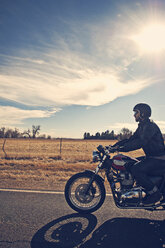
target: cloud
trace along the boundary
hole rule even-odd
[[[25,110],[9,106],[1,106],[0,109],[1,122],[1,126],[12,126],[22,124],[25,119],[32,118],[36,119],[37,118],[47,118],[55,114],[60,109],[54,109],[56,108],[49,110]]]
[[[17,62],[15,61],[22,62],[20,61],[24,62],[28,62],[38,64],[45,64],[45,62],[43,60],[33,59],[26,57],[22,57],[12,56],[8,55],[0,54],[0,57],[5,58],[6,62],[10,63],[10,61],[14,61]]]
[[[69,22],[71,34],[67,36],[67,40],[64,38],[66,34],[62,34],[52,33],[56,42],[56,46],[45,42],[44,46],[37,50],[22,50],[18,51],[19,56],[7,56],[3,55],[3,64],[0,68],[0,83],[1,91],[0,96],[21,103],[28,105],[38,105],[42,106],[49,105],[59,106],[66,105],[77,105],[98,106],[109,102],[119,97],[137,93],[156,81],[152,78],[139,73],[136,77],[129,71],[129,67],[139,58],[135,52],[134,47],[126,35],[128,31],[123,24],[113,21],[106,21],[100,25],[94,25],[81,24],[81,32],[79,28],[81,23],[74,24]]]
[[[40,64],[39,63],[35,66],[28,60],[24,64],[22,59],[16,64],[12,61],[11,67],[7,67],[7,73],[1,73],[0,77],[1,93],[1,97],[29,105],[62,105],[76,104],[81,105],[96,106],[107,103],[119,97],[131,94],[135,94],[152,83],[152,78],[132,79],[125,81],[115,69],[109,68],[99,67],[96,62],[91,60],[90,57],[86,58],[79,58],[76,54],[69,52],[64,55],[62,51],[55,53],[49,57],[49,53],[46,59],[46,63]],[[37,61],[43,61],[41,58]]]
[[[22,76],[0,75],[1,87],[1,97],[5,98],[25,104],[30,105],[53,105],[51,104],[60,105],[65,105],[74,104],[94,106],[104,104],[113,100],[121,96],[137,93],[139,91],[150,84],[151,80],[143,80],[129,81],[126,83],[122,83],[117,76],[108,73],[92,71],[89,74],[84,72],[84,76],[82,73],[80,78],[69,78],[71,79],[64,78],[62,79],[56,76],[51,76],[46,80],[43,75],[43,78],[27,78]]]

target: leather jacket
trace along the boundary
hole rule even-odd
[[[137,129],[133,135],[128,139],[117,143],[117,145],[121,146],[119,150],[123,152],[126,152],[136,150],[142,148],[146,156],[153,156],[151,157],[157,156],[161,156],[165,155],[165,147],[163,137],[161,132],[159,128],[154,122],[149,119],[145,119],[145,120],[140,122]]]

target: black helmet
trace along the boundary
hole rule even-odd
[[[144,118],[149,118],[151,115],[151,108],[148,104],[142,103],[140,103],[136,105],[135,106],[133,109],[133,111],[139,111],[140,112],[140,116]]]

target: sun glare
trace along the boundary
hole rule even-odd
[[[158,53],[165,49],[165,24],[150,24],[142,29],[142,31],[138,34],[133,36],[132,39],[133,40],[135,41],[140,48],[140,50],[144,53]]]

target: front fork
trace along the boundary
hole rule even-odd
[[[87,187],[84,193],[87,194],[88,194],[89,191],[95,178],[98,177],[102,179],[104,182],[104,180],[100,175],[99,177],[98,173],[100,170],[107,156],[105,154],[101,162],[100,162],[93,173],[91,170],[91,177]]]
[[[84,193],[86,194],[84,195],[88,194],[93,182],[95,178],[95,174],[93,174],[90,180],[86,189]]]

